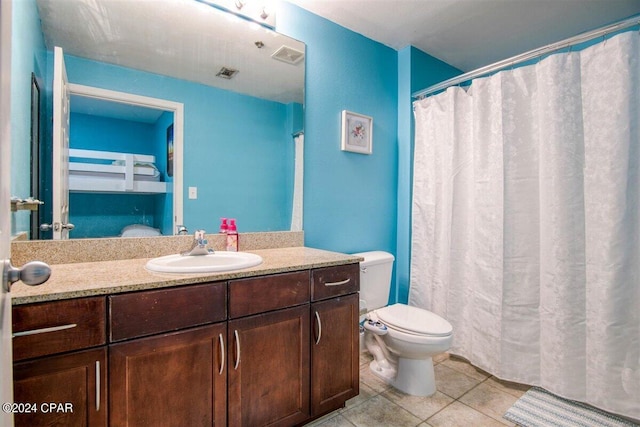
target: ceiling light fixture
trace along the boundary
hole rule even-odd
[[[260,25],[271,29],[275,29],[275,14],[270,5],[271,0],[202,0],[204,1],[212,6],[248,20],[252,21]]]

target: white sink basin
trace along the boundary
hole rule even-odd
[[[255,266],[262,263],[262,258],[258,255],[245,252],[233,252],[219,251],[211,254],[191,256],[179,254],[170,255],[156,258],[149,260],[146,265],[146,269],[155,272],[178,273],[197,273],[220,272],[232,271]]]

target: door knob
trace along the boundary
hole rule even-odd
[[[40,231],[44,232],[51,231],[53,227],[52,226],[51,224],[44,223],[40,225]]]
[[[14,282],[20,280],[27,285],[31,286],[40,285],[48,280],[51,274],[51,269],[49,265],[40,261],[32,261],[19,268],[12,266],[10,260],[4,260],[3,286],[4,286],[7,292],[10,292],[11,286]]]
[[[71,223],[62,224],[57,222],[53,224],[53,229],[56,231],[58,231],[66,229],[70,231],[74,229],[75,226]]]

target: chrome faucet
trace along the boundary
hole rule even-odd
[[[194,234],[194,239],[193,244],[190,250],[182,253],[182,255],[187,256],[192,256],[207,255],[214,252],[214,250],[207,247],[208,242],[205,237],[205,230],[196,230]]]

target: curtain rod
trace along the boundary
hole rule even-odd
[[[587,41],[634,25],[640,24],[640,14],[595,30],[579,34],[579,35],[520,54],[477,69],[447,80],[412,94],[412,97],[421,99],[433,93],[447,88],[502,69],[515,64],[539,57],[549,53]]]

